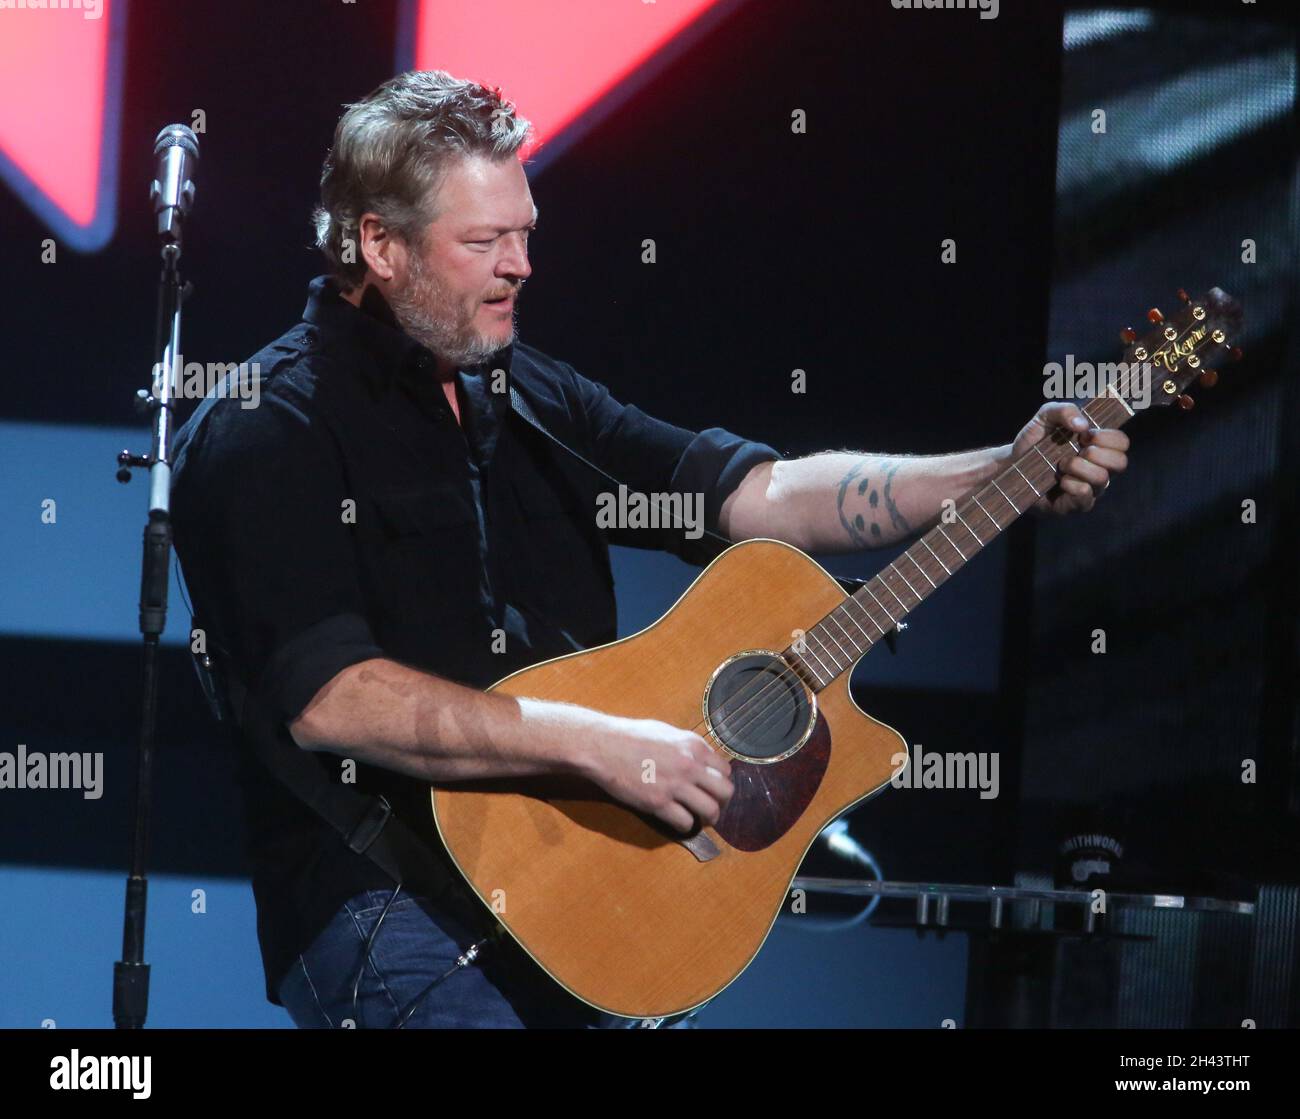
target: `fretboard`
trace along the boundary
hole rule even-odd
[[[1059,427],[957,507],[950,507],[933,527],[866,584],[809,629],[781,655],[818,692],[847,670],[925,599],[1016,520],[1056,484],[1059,463],[1082,452],[1072,433]],[[1082,410],[1094,428],[1121,426],[1134,414],[1126,403],[1112,395],[1092,399]]]

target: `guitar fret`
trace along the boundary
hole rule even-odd
[[[984,543],[980,538],[970,527],[956,510],[954,510],[954,514],[967,530],[976,540],[979,545],[983,547]]]
[[[819,690],[827,686],[830,682],[830,678],[823,680],[817,672],[815,668],[805,662],[811,675],[816,685]]]
[[[937,589],[937,585],[931,578],[922,566],[918,563],[916,559],[911,556],[910,549],[909,551],[904,553],[904,554],[913,564],[917,569],[926,579],[930,584],[933,589]],[[924,538],[920,539],[924,542]]]
[[[941,525],[936,527],[938,527],[940,532],[961,558],[964,562],[967,558],[955,544],[948,535]]]
[[[881,602],[871,589],[869,584],[864,584],[864,587],[873,599],[895,626],[897,625],[897,621]]]
[[[944,569],[945,573],[951,576],[952,572],[948,569],[941,559],[930,547],[923,536],[920,541],[934,557],[939,562],[940,566]]]
[[[861,625],[857,620],[853,618],[851,612],[846,611],[846,615],[849,619],[859,630],[868,643],[869,646],[874,644],[874,639],[870,637],[869,633]],[[854,602],[855,600],[851,595],[846,602]]]
[[[828,630],[828,634],[836,646],[842,652],[851,660],[852,658],[848,652],[839,642],[835,635]],[[847,631],[844,630],[846,638],[848,636]],[[833,614],[828,616],[833,620]],[[841,630],[843,631],[843,627],[841,626]]]
[[[992,522],[999,533],[1002,531],[1002,527],[999,522],[991,516],[979,500],[978,496],[974,496],[974,500],[976,504],[990,521]]]
[[[919,603],[923,598],[897,568],[892,561],[888,567],[895,572],[917,599]]]
[[[821,644],[824,652],[832,667],[832,676],[840,670],[840,665],[833,651],[827,643],[827,636],[838,646],[838,642],[834,642],[834,636],[825,631],[824,627],[820,623],[813,628],[817,633],[817,639]]]
[[[835,623],[852,645],[854,645],[855,641],[852,635],[835,616],[839,612],[836,609],[826,616]]]
[[[906,613],[908,609],[906,605],[892,588],[884,578],[878,577],[882,585],[896,600]]]
[[[1013,463],[1013,467],[1022,477],[1038,497],[1042,497],[1042,494],[1033,483],[1016,464]]]
[[[999,493],[1011,506],[1015,510],[1018,515],[1022,512],[1019,508],[1006,494],[995,479],[992,483]]]
[[[1052,471],[1055,476],[1056,467],[1047,457],[1043,452],[1039,446],[1036,443],[1033,448]]]
[[[1108,385],[1104,391],[1097,400],[1114,400],[1123,407],[1130,417],[1135,417],[1136,414],[1121,394],[1113,390],[1113,386]],[[1087,414],[1087,408],[1083,409],[1084,414],[1094,425],[1094,427],[1101,427]]]
[[[826,666],[820,657],[812,647],[811,643],[806,640],[805,646],[821,667],[825,670]],[[805,633],[805,639],[813,637],[813,630],[810,630]],[[834,672],[828,675],[827,683],[834,678]],[[818,685],[824,686],[820,680]]]
[[[850,597],[848,601],[854,602],[867,618],[877,629],[882,637],[887,632],[879,624],[861,602],[858,602],[856,595]]]
[[[789,656],[785,658],[801,677],[805,674],[812,679],[814,685],[819,689],[825,686],[818,675],[800,654],[794,650],[793,644],[789,650]]]

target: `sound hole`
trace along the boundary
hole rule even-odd
[[[710,731],[723,745],[740,757],[757,762],[776,760],[797,749],[809,733],[815,717],[813,704],[800,679],[779,657],[765,652],[742,655],[724,664],[715,674],[707,695],[706,712]]]

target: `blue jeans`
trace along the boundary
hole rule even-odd
[[[489,938],[475,962],[459,968],[456,961],[469,946],[485,938],[420,896],[399,890],[372,942],[369,961],[363,963],[365,945],[393,891],[372,889],[348,900],[283,978],[277,994],[299,1028],[391,1028],[404,1018],[406,1028],[587,1028],[637,1026],[637,1021],[608,1016],[577,1000],[556,983],[503,931]],[[362,977],[354,999],[353,993],[359,971]]]

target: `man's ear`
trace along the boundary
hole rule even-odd
[[[361,216],[358,225],[361,255],[370,271],[380,281],[389,282],[406,271],[405,247],[399,238],[393,236],[376,214],[367,212]]]

